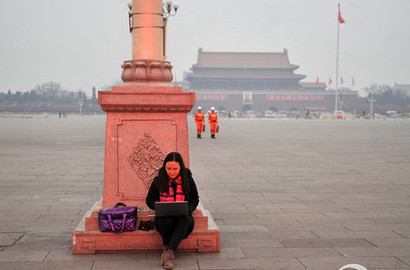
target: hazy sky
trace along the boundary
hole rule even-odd
[[[328,82],[329,76],[335,82],[336,62],[337,18],[337,3],[341,3],[342,15],[346,22],[340,26],[340,56],[339,73],[345,81],[344,86],[352,87],[351,82],[354,75],[357,90],[375,83],[379,84],[410,83],[410,0],[255,0],[251,1],[211,0],[178,0],[180,7],[177,16],[170,18],[168,24],[167,50],[168,60],[172,62],[174,75],[179,80],[183,78],[183,73],[196,63],[198,48],[209,51],[281,52],[287,48],[291,63],[301,66],[295,72],[308,76],[303,81],[315,81],[318,76],[320,81]],[[122,62],[131,59],[131,36],[128,31],[127,0],[0,0],[0,91],[27,91],[44,82],[56,81],[69,91],[85,90],[89,95],[94,85],[97,89],[120,80]]]

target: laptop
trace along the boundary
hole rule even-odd
[[[155,202],[155,214],[157,217],[172,216],[187,216],[188,214],[188,202],[186,201],[182,201],[180,202]]]

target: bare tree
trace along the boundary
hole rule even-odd
[[[45,83],[40,84],[42,85],[38,85],[32,90],[34,90],[40,95],[45,97],[47,101],[54,101],[58,95],[58,92],[64,91],[63,90],[61,86],[61,85],[55,82],[49,82]]]
[[[40,98],[41,96],[43,101],[68,102],[74,102],[75,98],[74,97],[73,92],[70,92],[63,88],[62,87],[59,83],[53,82],[47,82],[36,86],[35,88],[31,90],[31,92],[35,92]]]

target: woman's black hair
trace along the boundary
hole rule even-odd
[[[168,193],[169,191],[169,178],[165,168],[167,162],[173,161],[179,163],[180,167],[180,171],[179,176],[181,176],[182,182],[182,187],[185,194],[186,195],[188,195],[190,191],[190,185],[189,181],[188,172],[184,164],[184,162],[182,156],[177,152],[172,152],[168,154],[164,160],[162,168],[160,168],[158,176],[157,184],[157,188],[158,188],[160,192],[164,192]]]

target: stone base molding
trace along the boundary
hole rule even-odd
[[[146,59],[140,60],[133,60],[125,61],[122,66],[123,70],[121,78],[125,83],[132,82],[159,82],[168,83],[172,82],[173,77],[172,72],[173,66],[167,61],[162,61]]]

